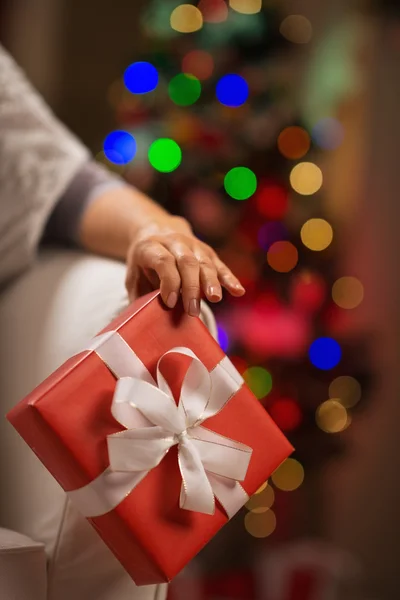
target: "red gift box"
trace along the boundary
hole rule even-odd
[[[64,489],[70,493],[91,484],[111,465],[106,437],[125,430],[110,411],[116,386],[116,378],[95,350],[86,350],[70,359],[39,386],[7,415],[8,419]],[[88,519],[138,585],[144,585],[170,581],[207,543],[228,520],[227,512],[217,500],[213,515],[180,508],[182,477],[178,464],[177,446],[173,446],[155,468],[151,469],[135,488],[107,513]],[[155,380],[159,358],[175,347],[189,347],[211,373],[226,357],[201,320],[184,314],[181,301],[173,311],[166,308],[157,292],[138,300],[100,333],[117,332],[135,353]],[[252,448],[251,460],[242,487],[250,497],[292,451],[292,447],[247,386],[242,384],[217,414],[203,422],[207,429]],[[170,355],[164,359],[161,371],[169,385],[174,399],[178,404],[184,378],[192,361],[188,356]]]

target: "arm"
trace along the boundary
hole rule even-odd
[[[211,248],[195,237],[189,224],[185,219],[171,215],[149,198],[138,191],[126,185],[109,190],[100,195],[88,205],[81,218],[78,230],[78,238],[82,246],[94,252],[126,260],[128,265],[126,284],[131,297],[139,295],[160,287],[162,299],[171,308],[175,305],[182,290],[184,309],[193,316],[199,316],[201,291],[212,302],[218,302],[222,297],[222,285],[233,295],[240,296],[246,292],[237,279]]]
[[[4,49],[0,45],[0,286],[30,265],[33,260],[46,222],[57,201],[81,167],[88,159],[88,152],[77,139],[59,123],[29,84],[23,74]]]

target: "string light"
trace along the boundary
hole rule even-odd
[[[290,241],[278,241],[273,243],[269,249],[267,255],[267,261],[271,268],[280,273],[287,273],[294,269],[298,262],[298,250]]]
[[[124,77],[124,82],[127,89],[134,94],[145,94],[151,92],[156,89],[159,81],[159,75],[157,69],[150,63],[142,61],[140,62],[136,62],[132,64],[125,70]]]
[[[224,181],[224,186],[227,193],[235,200],[246,200],[254,194],[257,188],[257,179],[255,173],[250,169],[246,167],[235,167],[226,174]]]
[[[106,138],[103,146],[105,155],[109,161],[118,165],[126,165],[134,158],[137,150],[136,139],[126,131],[118,130],[109,134]]]
[[[337,399],[330,399],[321,404],[316,411],[316,420],[318,427],[327,433],[338,433],[343,431],[350,425],[351,421],[346,409]]]
[[[363,300],[364,296],[364,288],[362,283],[357,278],[349,276],[338,279],[334,284],[332,290],[332,297],[334,301],[340,308],[347,309],[353,309],[359,306]]]
[[[318,166],[310,162],[301,162],[292,169],[290,176],[290,182],[293,189],[298,193],[302,195],[311,195],[317,192],[321,188],[323,181],[322,171]]]
[[[282,155],[289,159],[300,159],[309,151],[311,143],[310,137],[306,130],[301,127],[296,126],[292,126],[284,129],[280,134],[278,138],[278,148]]]
[[[200,30],[203,25],[203,17],[201,11],[196,7],[190,4],[182,4],[173,10],[170,17],[170,24],[172,29],[181,33],[191,33]]]
[[[218,81],[216,91],[217,97],[221,104],[230,107],[240,107],[247,101],[249,94],[249,88],[245,79],[239,75],[235,74],[227,74]]]
[[[280,28],[280,34],[292,43],[305,44],[311,40],[313,31],[312,30],[312,26],[309,20],[305,17],[301,15],[290,15],[282,21]]]
[[[262,8],[262,0],[229,0],[229,4],[231,8],[237,12],[244,14],[256,14],[260,12]]]
[[[172,78],[168,86],[169,96],[174,103],[180,106],[188,106],[193,104],[200,98],[202,89],[200,81],[194,76],[190,74],[181,73]]]
[[[320,337],[313,342],[309,350],[309,356],[313,365],[322,370],[329,370],[337,366],[341,359],[342,354],[340,346],[337,341],[329,337]]]
[[[200,50],[193,50],[185,55],[182,62],[182,71],[186,74],[190,74],[202,81],[208,79],[213,74],[214,66],[214,61],[212,56],[208,52]]]
[[[262,513],[258,513],[252,512],[247,513],[244,520],[246,529],[249,534],[256,538],[263,538],[267,537],[273,533],[276,528],[276,517],[274,512],[270,509],[269,509]]]
[[[255,366],[249,368],[245,370],[243,374],[243,378],[255,396],[259,399],[261,399],[268,395],[272,389],[272,377],[270,373],[265,369],[261,367]]]
[[[332,381],[329,387],[329,397],[335,399],[341,403],[346,408],[352,408],[360,401],[362,394],[361,384],[353,377],[349,376],[340,376]]]
[[[158,140],[157,140],[150,146],[149,153],[149,160],[151,165],[157,170],[164,173],[172,172],[178,168],[182,160],[182,153],[180,147],[174,140],[167,138],[163,138]]]
[[[282,464],[272,475],[271,479],[277,488],[283,491],[293,491],[299,488],[302,484],[304,480],[304,468],[298,460],[291,458],[287,458]]]
[[[326,220],[319,218],[309,219],[302,227],[300,233],[303,244],[312,251],[321,251],[326,249],[332,243],[333,237],[333,230],[330,224]]]

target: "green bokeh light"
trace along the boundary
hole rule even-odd
[[[178,168],[182,160],[182,152],[180,147],[174,140],[166,138],[157,139],[150,147],[149,152],[149,160],[154,169],[164,173],[168,173],[173,171]]]
[[[272,377],[270,373],[265,369],[261,367],[250,367],[243,373],[243,377],[246,383],[257,398],[261,399],[268,395],[272,389]]]
[[[169,96],[174,103],[180,106],[188,106],[194,104],[200,97],[202,89],[200,81],[195,77],[193,75],[181,73],[172,79],[169,84]]]
[[[224,184],[226,192],[233,198],[236,200],[245,200],[251,197],[255,192],[257,188],[257,178],[253,171],[245,167],[235,167],[229,171],[225,177]]]

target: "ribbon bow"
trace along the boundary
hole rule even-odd
[[[126,429],[120,432],[107,436],[110,467],[94,481],[83,488],[68,493],[71,499],[86,516],[96,516],[109,511],[122,501],[152,469],[158,466],[171,447],[178,445],[178,461],[182,479],[180,508],[212,515],[215,510],[215,496],[230,518],[247,502],[248,496],[239,482],[245,479],[251,457],[252,449],[242,443],[229,439],[202,426],[206,420],[220,411],[241,386],[243,380],[226,356],[210,373],[193,351],[184,347],[173,348],[161,356],[157,364],[157,383],[135,353],[117,333],[113,332],[107,337],[108,345],[100,344],[95,347],[96,351],[109,368],[119,377],[111,407],[112,416]],[[179,401],[177,406],[171,390],[160,370],[161,361],[169,354],[187,355],[193,359],[183,380]],[[136,376],[128,375],[133,372]]]

